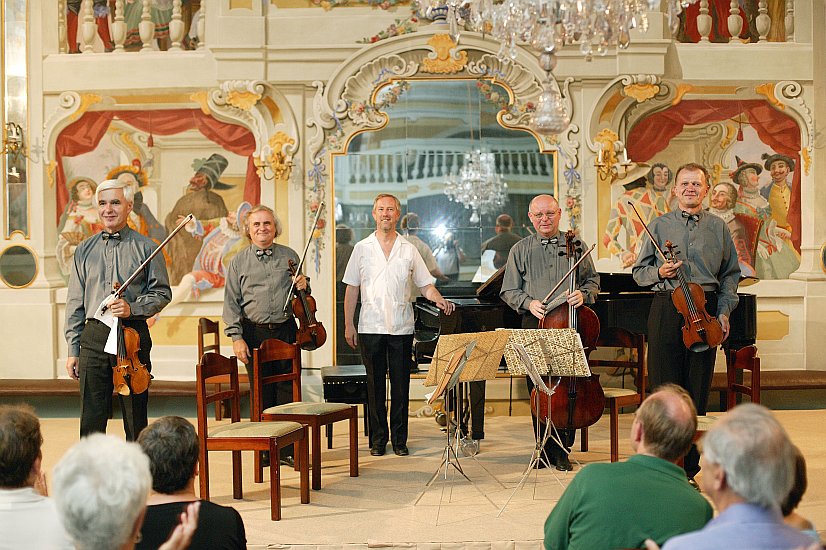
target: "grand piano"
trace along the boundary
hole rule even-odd
[[[520,328],[519,316],[499,298],[502,269],[483,285],[476,283],[462,283],[440,287],[441,294],[456,304],[456,309],[452,316],[446,316],[434,306],[422,298],[415,304],[415,319],[414,348],[417,364],[430,363],[439,335],[467,332],[476,332],[498,328]],[[647,319],[654,292],[637,286],[630,273],[600,273],[601,291],[595,304],[589,306],[599,316],[601,327],[620,327],[638,333],[647,334]],[[728,349],[737,349],[756,342],[756,295],[738,292],[739,302],[730,319],[731,334],[723,346]]]

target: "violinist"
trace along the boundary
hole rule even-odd
[[[522,239],[511,248],[506,265],[500,297],[522,317],[522,328],[537,328],[541,318],[556,307],[572,305],[577,308],[594,302],[599,292],[599,277],[590,258],[586,258],[578,268],[577,289],[571,293],[562,285],[546,306],[542,301],[569,269],[568,259],[564,257],[565,236],[559,229],[561,212],[557,200],[549,195],[538,195],[530,202],[528,214],[536,233]],[[567,471],[573,469],[566,451],[556,444],[552,438],[546,442],[545,453],[558,470]],[[562,441],[568,448],[573,444],[574,430],[559,430]],[[526,377],[529,395],[533,387],[531,379]],[[533,419],[535,430],[537,421],[534,415]]]
[[[106,180],[96,188],[96,201],[103,231],[83,241],[76,249],[70,275],[66,308],[65,335],[68,347],[67,372],[70,377],[80,381],[81,410],[80,437],[96,432],[105,432],[111,409],[113,390],[113,368],[116,362],[116,355],[103,352],[111,328],[93,317],[96,309],[113,290],[113,283],[122,283],[153,253],[157,244],[127,226],[127,220],[133,206],[133,189],[119,180]],[[125,327],[133,328],[139,334],[140,350],[136,352],[140,362],[151,370],[150,353],[152,344],[146,320],[161,311],[171,301],[171,291],[163,256],[159,254],[139,273],[120,298],[111,303],[110,308],[114,316],[119,318]],[[127,440],[133,441],[147,423],[148,390],[143,392],[119,397]]]
[[[661,249],[665,247],[666,241],[671,241],[679,254],[676,261],[665,262],[650,239],[645,237],[633,270],[634,281],[641,286],[652,287],[656,292],[648,318],[648,371],[652,389],[666,383],[674,383],[686,389],[694,401],[698,414],[705,415],[716,356],[716,346],[711,346],[704,351],[690,351],[683,342],[682,331],[684,319],[672,300],[672,291],[681,285],[678,280],[680,271],[688,282],[699,285],[705,296],[705,310],[719,321],[724,339],[729,335],[729,316],[738,303],[737,288],[740,275],[737,252],[725,221],[703,210],[703,202],[709,191],[709,174],[702,165],[691,163],[679,168],[676,173],[674,190],[679,208],[655,218],[647,227]],[[684,462],[685,471],[691,481],[699,471],[699,454],[693,445]]]
[[[258,204],[251,209],[244,222],[244,233],[251,244],[233,257],[227,269],[223,314],[225,326],[224,332],[233,342],[233,353],[246,367],[248,375],[252,380],[252,350],[258,347],[264,340],[273,338],[289,343],[295,343],[297,328],[292,308],[284,308],[293,280],[297,290],[308,290],[308,279],[301,273],[294,278],[290,273],[289,261],[299,264],[298,254],[289,247],[274,243],[274,239],[282,233],[281,221],[271,208]],[[292,402],[291,382],[266,385],[262,399],[263,408]],[[262,365],[262,376],[290,373],[292,368],[290,361],[276,361]],[[293,447],[282,449],[281,463],[293,465]]]

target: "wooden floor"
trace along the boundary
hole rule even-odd
[[[232,500],[228,453],[211,454],[211,491],[215,502],[236,507],[244,519],[250,548],[352,549],[372,547],[540,549],[543,521],[573,475],[544,470],[531,474],[522,489],[515,490],[533,447],[530,420],[525,416],[487,418],[485,439],[477,459],[460,458],[460,465],[473,482],[469,483],[451,469],[446,482],[442,475],[425,491],[426,484],[439,467],[445,440],[432,418],[410,418],[410,457],[370,456],[365,436],[360,435],[360,478],[348,477],[346,427],[338,424],[333,449],[323,451],[323,490],[312,492],[310,505],[300,505],[297,473],[284,469],[283,521],[273,523],[269,518],[268,486],[252,483],[251,456],[245,457],[244,474],[245,491],[243,500]],[[809,487],[799,511],[819,528],[822,537],[826,536],[826,446],[823,427],[826,422],[826,410],[783,410],[775,413],[808,459]],[[74,418],[44,418],[44,463],[49,472],[69,446],[78,440],[78,421]],[[590,451],[578,452],[578,440],[572,457],[581,463],[609,461],[607,416],[590,429]],[[621,415],[621,460],[631,453],[627,437],[632,415]],[[119,421],[110,421],[110,433],[123,436]]]

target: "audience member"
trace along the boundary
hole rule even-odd
[[[697,427],[696,410],[688,393],[678,386],[670,384],[661,387],[644,401],[637,412],[631,428],[631,445],[636,453],[625,462],[588,465],[575,476],[545,522],[545,548],[549,550],[639,548],[648,537],[661,543],[673,536],[702,528],[712,517],[712,510],[709,504],[688,482],[681,468],[674,463],[688,451]]]
[[[699,531],[675,537],[666,543],[662,550],[702,549],[706,550],[739,548],[760,549],[795,549],[808,547],[813,541],[796,529],[784,524],[779,505],[788,495],[794,480],[794,454],[793,447],[784,429],[764,406],[749,403],[737,406],[714,424],[703,439],[701,488],[710,498],[720,514]]]
[[[15,550],[23,548],[40,549],[71,549],[73,546],[60,521],[54,502],[47,497],[45,475],[42,469],[42,437],[39,420],[30,408],[23,406],[0,406],[0,550]]]
[[[800,449],[794,445],[795,465],[794,483],[791,490],[786,498],[781,505],[781,511],[784,517],[784,522],[811,537],[816,541],[820,543],[820,538],[811,521],[798,514],[795,510],[799,504],[807,488],[807,479],[806,462]]]
[[[55,500],[59,515],[77,550],[132,550],[139,539],[148,495],[152,480],[148,460],[137,444],[95,432],[70,448],[56,467],[54,476]],[[158,550],[182,550],[188,547],[197,525],[199,503],[195,502],[180,516],[181,522]]]
[[[198,474],[199,441],[193,425],[185,419],[177,416],[165,416],[155,421],[142,431],[137,442],[148,457],[152,478],[152,488],[141,533],[141,539],[135,548],[150,550],[157,548],[175,527],[181,513],[188,504],[198,500],[195,494],[195,479]],[[198,524],[190,545],[200,550],[221,549],[246,549],[245,529],[241,516],[235,509],[218,505],[207,501],[201,501]]]
[[[494,251],[493,265],[497,270],[506,264],[509,252],[514,245],[521,240],[520,236],[513,233],[512,230],[514,222],[512,217],[507,214],[501,214],[496,218],[495,229],[496,235],[482,243],[481,250],[483,252],[490,250]]]

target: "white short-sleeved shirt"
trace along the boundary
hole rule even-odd
[[[435,279],[430,274],[420,254],[412,244],[398,235],[387,259],[374,233],[355,245],[342,280],[347,285],[360,287],[361,301],[361,309],[358,327],[359,333],[401,335],[412,334],[414,330],[413,309],[409,299],[413,286],[421,288],[434,283]]]

